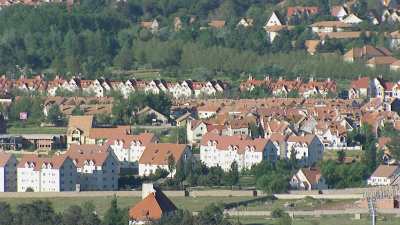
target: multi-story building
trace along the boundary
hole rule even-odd
[[[220,166],[225,171],[229,171],[233,162],[237,162],[239,170],[245,169],[249,169],[253,166],[265,160],[273,162],[277,161],[277,149],[273,143],[268,139],[261,139],[261,138],[252,140],[240,135],[232,136],[223,136],[211,133],[207,133],[202,139],[200,149],[200,158],[202,162],[209,167]]]
[[[0,192],[15,192],[17,189],[17,173],[16,166],[17,162],[15,157],[11,154],[0,152]]]
[[[120,168],[118,159],[115,155],[112,150],[110,150],[108,145],[79,145],[73,144],[65,154],[70,157],[75,165],[78,173],[78,179],[79,189],[83,191],[95,190],[102,191],[107,191],[118,190],[118,180]]]
[[[149,144],[145,149],[142,155],[139,160],[139,176],[148,176],[154,173],[159,168],[166,170],[170,173],[170,176],[174,176],[176,172],[176,168],[170,171],[169,164],[169,158],[172,157],[176,167],[176,165],[179,161],[184,160],[182,161],[189,159],[191,156],[191,152],[188,146],[183,144],[159,143],[157,144]]]
[[[107,143],[117,157],[121,163],[128,162],[138,162],[145,149],[148,144],[156,142],[156,138],[153,133],[142,133],[138,135],[125,135],[110,139]]]
[[[300,136],[290,135],[287,140],[287,147],[286,158],[290,158],[294,155],[301,165],[306,165],[310,166],[317,162],[317,161],[322,160],[324,149],[324,147],[322,143],[316,135],[308,135]]]
[[[28,191],[39,192],[51,192],[72,191],[76,190],[77,173],[76,168],[72,160],[65,155],[54,156],[51,158],[44,158],[34,155],[24,155],[22,158],[17,167],[18,188],[18,192],[24,192]]]

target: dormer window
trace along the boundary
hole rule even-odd
[[[255,151],[255,147],[253,146],[251,146],[250,150],[253,151]]]

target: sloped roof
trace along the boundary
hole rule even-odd
[[[184,152],[187,147],[187,145],[183,144],[161,143],[153,143],[155,144],[151,144],[147,145],[142,155],[139,160],[139,164],[161,165],[167,165],[168,163],[168,158],[171,154],[174,158],[176,162],[177,161],[181,158],[184,153]]]
[[[155,192],[151,193],[141,201],[129,210],[129,219],[137,221],[148,221],[159,220],[163,214],[175,211],[178,209],[174,204],[158,187],[154,187]]]
[[[303,173],[310,184],[316,184],[321,177],[321,173],[319,168],[313,167],[311,168],[304,168],[300,169],[302,173]]]
[[[7,163],[11,157],[12,155],[8,153],[2,152],[0,152],[0,167],[4,167]]]
[[[399,60],[391,56],[376,56],[367,61],[367,64],[372,65],[389,65]]]
[[[397,165],[380,165],[373,173],[371,176],[372,177],[387,177],[387,178],[392,176],[395,175],[396,170],[398,170],[399,166]]]
[[[70,116],[68,125],[68,129],[67,133],[70,134],[71,134],[74,129],[78,129],[84,132],[84,134],[89,135],[90,133],[90,131],[93,125],[93,116],[89,115],[91,116]]]
[[[28,155],[23,155],[17,166],[19,168],[23,168],[25,167],[25,163],[33,163],[35,167],[34,168],[35,172],[36,171],[40,170],[43,164],[51,164],[52,168],[54,169],[58,169],[64,164],[65,160],[69,158],[70,159],[67,155],[56,155],[51,158],[43,158],[36,155],[30,154]]]

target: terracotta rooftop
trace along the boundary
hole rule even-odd
[[[152,221],[160,219],[164,213],[169,213],[175,211],[177,209],[173,202],[158,188],[154,186],[155,192],[150,194],[137,204],[129,210],[129,219],[137,221]]]
[[[171,154],[174,158],[176,162],[177,161],[181,158],[184,153],[184,152],[188,145],[182,144],[160,143],[154,143],[156,144],[151,144],[147,145],[142,155],[139,160],[139,164],[161,165],[167,165],[168,163],[168,158]]]
[[[0,167],[4,167],[7,163],[11,157],[12,155],[8,153],[2,152],[0,150]]]
[[[398,175],[394,173],[399,169],[399,166],[397,165],[380,165],[373,173],[371,176],[372,177],[387,177],[387,178],[395,175]]]

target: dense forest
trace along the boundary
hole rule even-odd
[[[275,0],[132,0],[125,1],[97,0],[81,0],[80,4],[76,4],[70,8],[62,4],[45,4],[35,7],[19,5],[8,7],[0,11],[0,73],[5,73],[11,78],[16,78],[22,73],[29,75],[44,72],[49,80],[56,74],[61,74],[67,77],[78,75],[91,79],[99,76],[117,79],[126,79],[130,71],[141,69],[160,69],[163,78],[174,79],[190,78],[199,80],[217,78],[229,80],[243,79],[249,73],[261,76],[267,74],[272,76],[305,77],[311,76],[325,78],[348,79],[363,75],[373,75],[382,74],[388,78],[397,78],[399,74],[383,69],[371,70],[360,64],[347,64],[342,61],[340,55],[351,47],[370,43],[376,45],[385,45],[383,33],[386,29],[396,29],[390,26],[366,27],[378,31],[373,36],[355,41],[343,42],[332,41],[324,47],[329,54],[310,56],[305,52],[304,40],[315,38],[307,25],[313,21],[329,19],[325,14],[317,15],[297,24],[293,30],[280,35],[270,44],[262,27],[271,14],[272,10],[279,10],[284,14],[284,7]],[[285,6],[298,4],[319,6],[323,9],[337,3],[324,0],[309,0],[304,2],[288,1]],[[160,24],[160,30],[154,33],[139,26],[140,21],[150,21],[156,18]],[[227,23],[223,29],[203,29],[211,19],[224,19]],[[235,26],[242,16],[254,18],[255,22],[253,28],[243,28]],[[175,32],[173,24],[176,16],[181,18],[183,25],[181,30]],[[188,22],[193,15],[196,20],[192,23]],[[369,7],[373,7],[373,3],[365,2]]]

